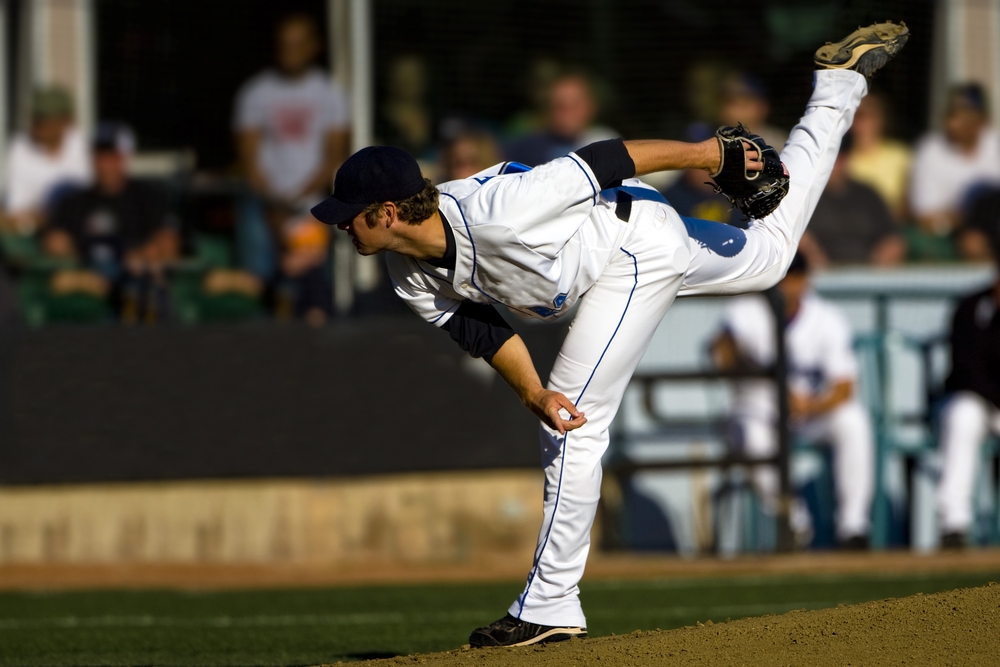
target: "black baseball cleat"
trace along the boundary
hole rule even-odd
[[[887,22],[860,28],[839,42],[827,44],[817,50],[814,57],[815,64],[821,69],[850,69],[858,72],[869,79],[901,50],[909,38],[909,30],[903,22],[896,24]]]
[[[518,619],[508,613],[507,615],[485,627],[478,628],[471,633],[469,640],[470,645],[477,648],[506,646],[507,647],[523,646],[540,643],[563,641],[575,638],[583,639],[587,637],[586,628],[567,626],[549,626],[539,625]]]
[[[854,535],[839,543],[839,549],[843,551],[853,551],[857,552],[864,551],[868,551],[870,547],[869,537],[866,535]]]
[[[966,545],[966,535],[962,532],[952,531],[944,533],[941,537],[941,541],[940,545],[943,550],[960,551],[965,549]]]

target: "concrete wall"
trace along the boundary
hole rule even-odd
[[[323,564],[459,562],[485,556],[509,555],[525,563],[531,560],[541,516],[542,477],[540,471],[493,471],[469,473],[443,473],[337,480],[210,481],[44,487],[0,487],[0,564],[33,563],[252,563],[285,562]]]

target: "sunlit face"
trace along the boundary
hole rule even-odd
[[[952,142],[961,146],[974,146],[977,142],[981,131],[985,125],[986,121],[985,115],[979,110],[957,96],[951,103],[945,121],[945,131],[947,136]]]
[[[294,20],[286,23],[280,28],[277,35],[276,52],[278,67],[287,74],[296,75],[306,71],[319,53],[319,44],[311,26],[304,21]]]
[[[358,253],[364,256],[373,255],[386,249],[391,238],[388,229],[388,220],[384,215],[377,218],[375,226],[370,226],[363,211],[356,216],[350,221],[337,225],[339,229],[346,232],[351,238]]]
[[[550,93],[550,123],[552,131],[559,136],[569,138],[578,136],[588,129],[597,114],[597,106],[587,82],[581,78],[571,77],[556,82]]]
[[[468,137],[458,139],[449,147],[446,157],[446,161],[449,181],[467,178],[481,171],[490,165],[484,163],[480,148],[476,140]]]
[[[69,117],[61,116],[47,116],[45,117],[36,117],[33,121],[31,127],[31,135],[33,140],[38,144],[51,149],[56,149],[60,147],[71,122]]]
[[[865,97],[861,102],[854,117],[852,128],[852,133],[857,137],[877,139],[884,135],[885,118],[881,102],[872,97]]]
[[[769,106],[765,100],[756,96],[744,94],[734,94],[727,97],[723,102],[720,112],[720,118],[723,124],[734,126],[741,122],[751,129],[764,125],[769,113]]]
[[[95,180],[102,190],[113,192],[121,188],[127,178],[125,157],[122,153],[112,150],[99,150],[94,153],[93,160]]]
[[[786,303],[786,309],[796,310],[802,299],[809,288],[809,278],[807,273],[799,271],[787,274],[777,285]]]

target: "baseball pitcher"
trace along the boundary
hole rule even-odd
[[[909,34],[904,24],[880,23],[817,50],[814,89],[805,113],[780,154],[743,128],[722,128],[713,139],[699,143],[651,140],[599,142],[532,169],[506,162],[469,178],[434,187],[422,175],[414,158],[391,147],[366,147],[347,160],[337,173],[333,196],[312,209],[317,219],[348,232],[361,255],[385,251],[396,292],[419,316],[446,331],[465,350],[488,361],[541,421],[541,450],[545,475],[544,518],[526,585],[503,618],[471,633],[472,646],[514,646],[586,636],[586,621],[578,596],[601,486],[601,460],[609,442],[609,428],[631,376],[665,312],[678,295],[736,294],[767,289],[783,276],[826,183],[841,142],[871,76],[902,48]],[[652,172],[690,168],[705,169],[734,204],[753,220],[748,230],[679,216],[658,193],[635,178]],[[546,385],[542,386],[527,348],[492,306],[501,305],[518,315],[552,321],[570,310],[579,300],[580,306]]]

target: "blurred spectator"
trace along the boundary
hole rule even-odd
[[[330,244],[330,227],[321,223],[310,215],[304,215],[286,223],[283,229],[281,269],[282,280],[278,289],[276,315],[279,319],[290,319],[293,315],[304,319],[313,326],[323,325],[332,313],[333,302],[331,280],[327,267],[327,262]]]
[[[548,93],[548,113],[546,129],[513,141],[505,148],[506,159],[522,162],[531,167],[550,161],[593,142],[618,137],[617,133],[610,129],[595,124],[599,109],[592,81],[584,73],[572,72],[561,76],[554,81]]]
[[[168,212],[165,197],[152,186],[128,178],[127,165],[135,145],[131,131],[121,125],[102,124],[95,131],[92,158],[95,183],[88,188],[66,195],[57,203],[43,239],[43,248],[50,256],[76,261],[79,267],[55,272],[51,282],[51,290],[57,294],[84,293],[103,298],[110,295],[125,321],[134,322],[162,314],[165,266],[178,258],[179,240],[174,221]]]
[[[910,207],[922,232],[941,237],[950,234],[957,228],[963,207],[972,188],[983,183],[1000,183],[1000,137],[988,124],[987,102],[983,88],[977,84],[966,84],[955,87],[950,94],[943,132],[935,132],[921,140],[915,153],[910,191]]]
[[[874,189],[888,205],[897,221],[903,218],[906,204],[905,200],[912,156],[910,149],[901,142],[889,139],[885,135],[887,116],[887,102],[882,94],[875,92],[864,97],[855,115],[850,132],[853,142],[848,164],[848,171],[851,178]]]
[[[416,55],[405,55],[394,60],[389,67],[386,79],[385,102],[381,110],[381,125],[379,132],[381,143],[402,148],[419,158],[423,158],[431,147],[432,137],[432,120],[431,113],[427,105],[427,73],[426,66],[422,58]]]
[[[979,450],[988,433],[1000,435],[1000,278],[990,288],[967,297],[958,304],[952,321],[951,340],[952,371],[946,382],[946,389],[950,395],[941,415],[940,442],[942,453],[942,473],[938,494],[938,506],[941,520],[942,546],[946,548],[960,548],[965,545],[966,534],[973,522],[973,494],[979,463]]]
[[[957,237],[958,250],[962,258],[972,261],[987,261],[992,260],[1000,262],[1000,254],[996,254],[1000,246],[1000,188],[993,188],[976,197]]]
[[[52,87],[35,90],[32,100],[30,131],[26,134],[18,134],[13,138],[8,152],[6,170],[7,175],[5,213],[0,229],[24,235],[35,233],[43,226],[46,211],[50,208],[59,190],[88,184],[90,177],[90,161],[84,136],[74,127],[73,102],[68,92],[61,88]]]
[[[814,267],[819,268],[832,264],[872,264],[878,266],[890,266],[900,264],[906,256],[906,243],[893,221],[886,203],[874,189],[849,177],[849,161],[852,154],[852,134],[844,136],[829,180],[801,242],[800,250]]]
[[[730,66],[720,61],[714,60],[698,60],[692,64],[685,73],[684,82],[684,99],[692,120],[697,123],[713,126],[718,124],[723,84],[732,74],[732,70]]]
[[[719,115],[719,120],[722,125],[735,126],[742,123],[754,133],[759,135],[780,153],[788,137],[788,132],[767,123],[770,112],[770,106],[764,86],[758,79],[746,74],[738,74],[727,77],[722,84]]]
[[[874,437],[868,413],[855,397],[858,374],[857,362],[852,347],[852,335],[846,320],[837,309],[811,292],[806,260],[799,254],[778,286],[784,302],[785,331],[789,373],[788,380],[791,429],[797,438],[828,443],[834,453],[838,538],[843,548],[866,548],[868,544],[869,518],[874,485]],[[775,348],[773,311],[767,301],[757,294],[733,299],[725,313],[723,330],[713,345],[713,355],[720,368],[765,368],[774,363]],[[734,394],[734,417],[742,445],[750,456],[764,458],[777,453],[775,392],[770,380],[739,381]],[[755,468],[754,479],[766,507],[775,510],[779,478],[771,466]],[[792,527],[800,544],[808,542],[812,534],[812,520],[801,498],[792,507]]]
[[[458,134],[445,145],[441,155],[441,182],[467,178],[501,162],[499,148],[491,136],[485,132],[463,131]]]
[[[240,210],[239,233],[240,253],[244,266],[266,282],[274,275],[277,262],[276,239],[281,237],[281,228],[290,215],[305,211],[329,190],[336,170],[349,153],[350,105],[344,90],[315,65],[321,46],[319,29],[311,15],[295,14],[282,19],[276,30],[276,68],[264,71],[247,82],[239,92],[236,102],[234,124],[242,167],[255,196],[243,201]]]
[[[741,213],[731,205],[725,197],[716,193],[704,170],[685,170],[671,186],[663,190],[663,195],[681,216],[690,217],[726,223],[745,228],[746,224]],[[711,129],[700,123],[695,123],[688,127],[687,140],[693,142],[700,142],[712,136]]]
[[[529,103],[528,107],[518,112],[508,120],[505,127],[506,137],[518,137],[543,130],[546,126],[549,92],[553,83],[560,76],[560,65],[555,61],[548,58],[540,58],[532,63],[529,69],[526,94]]]

